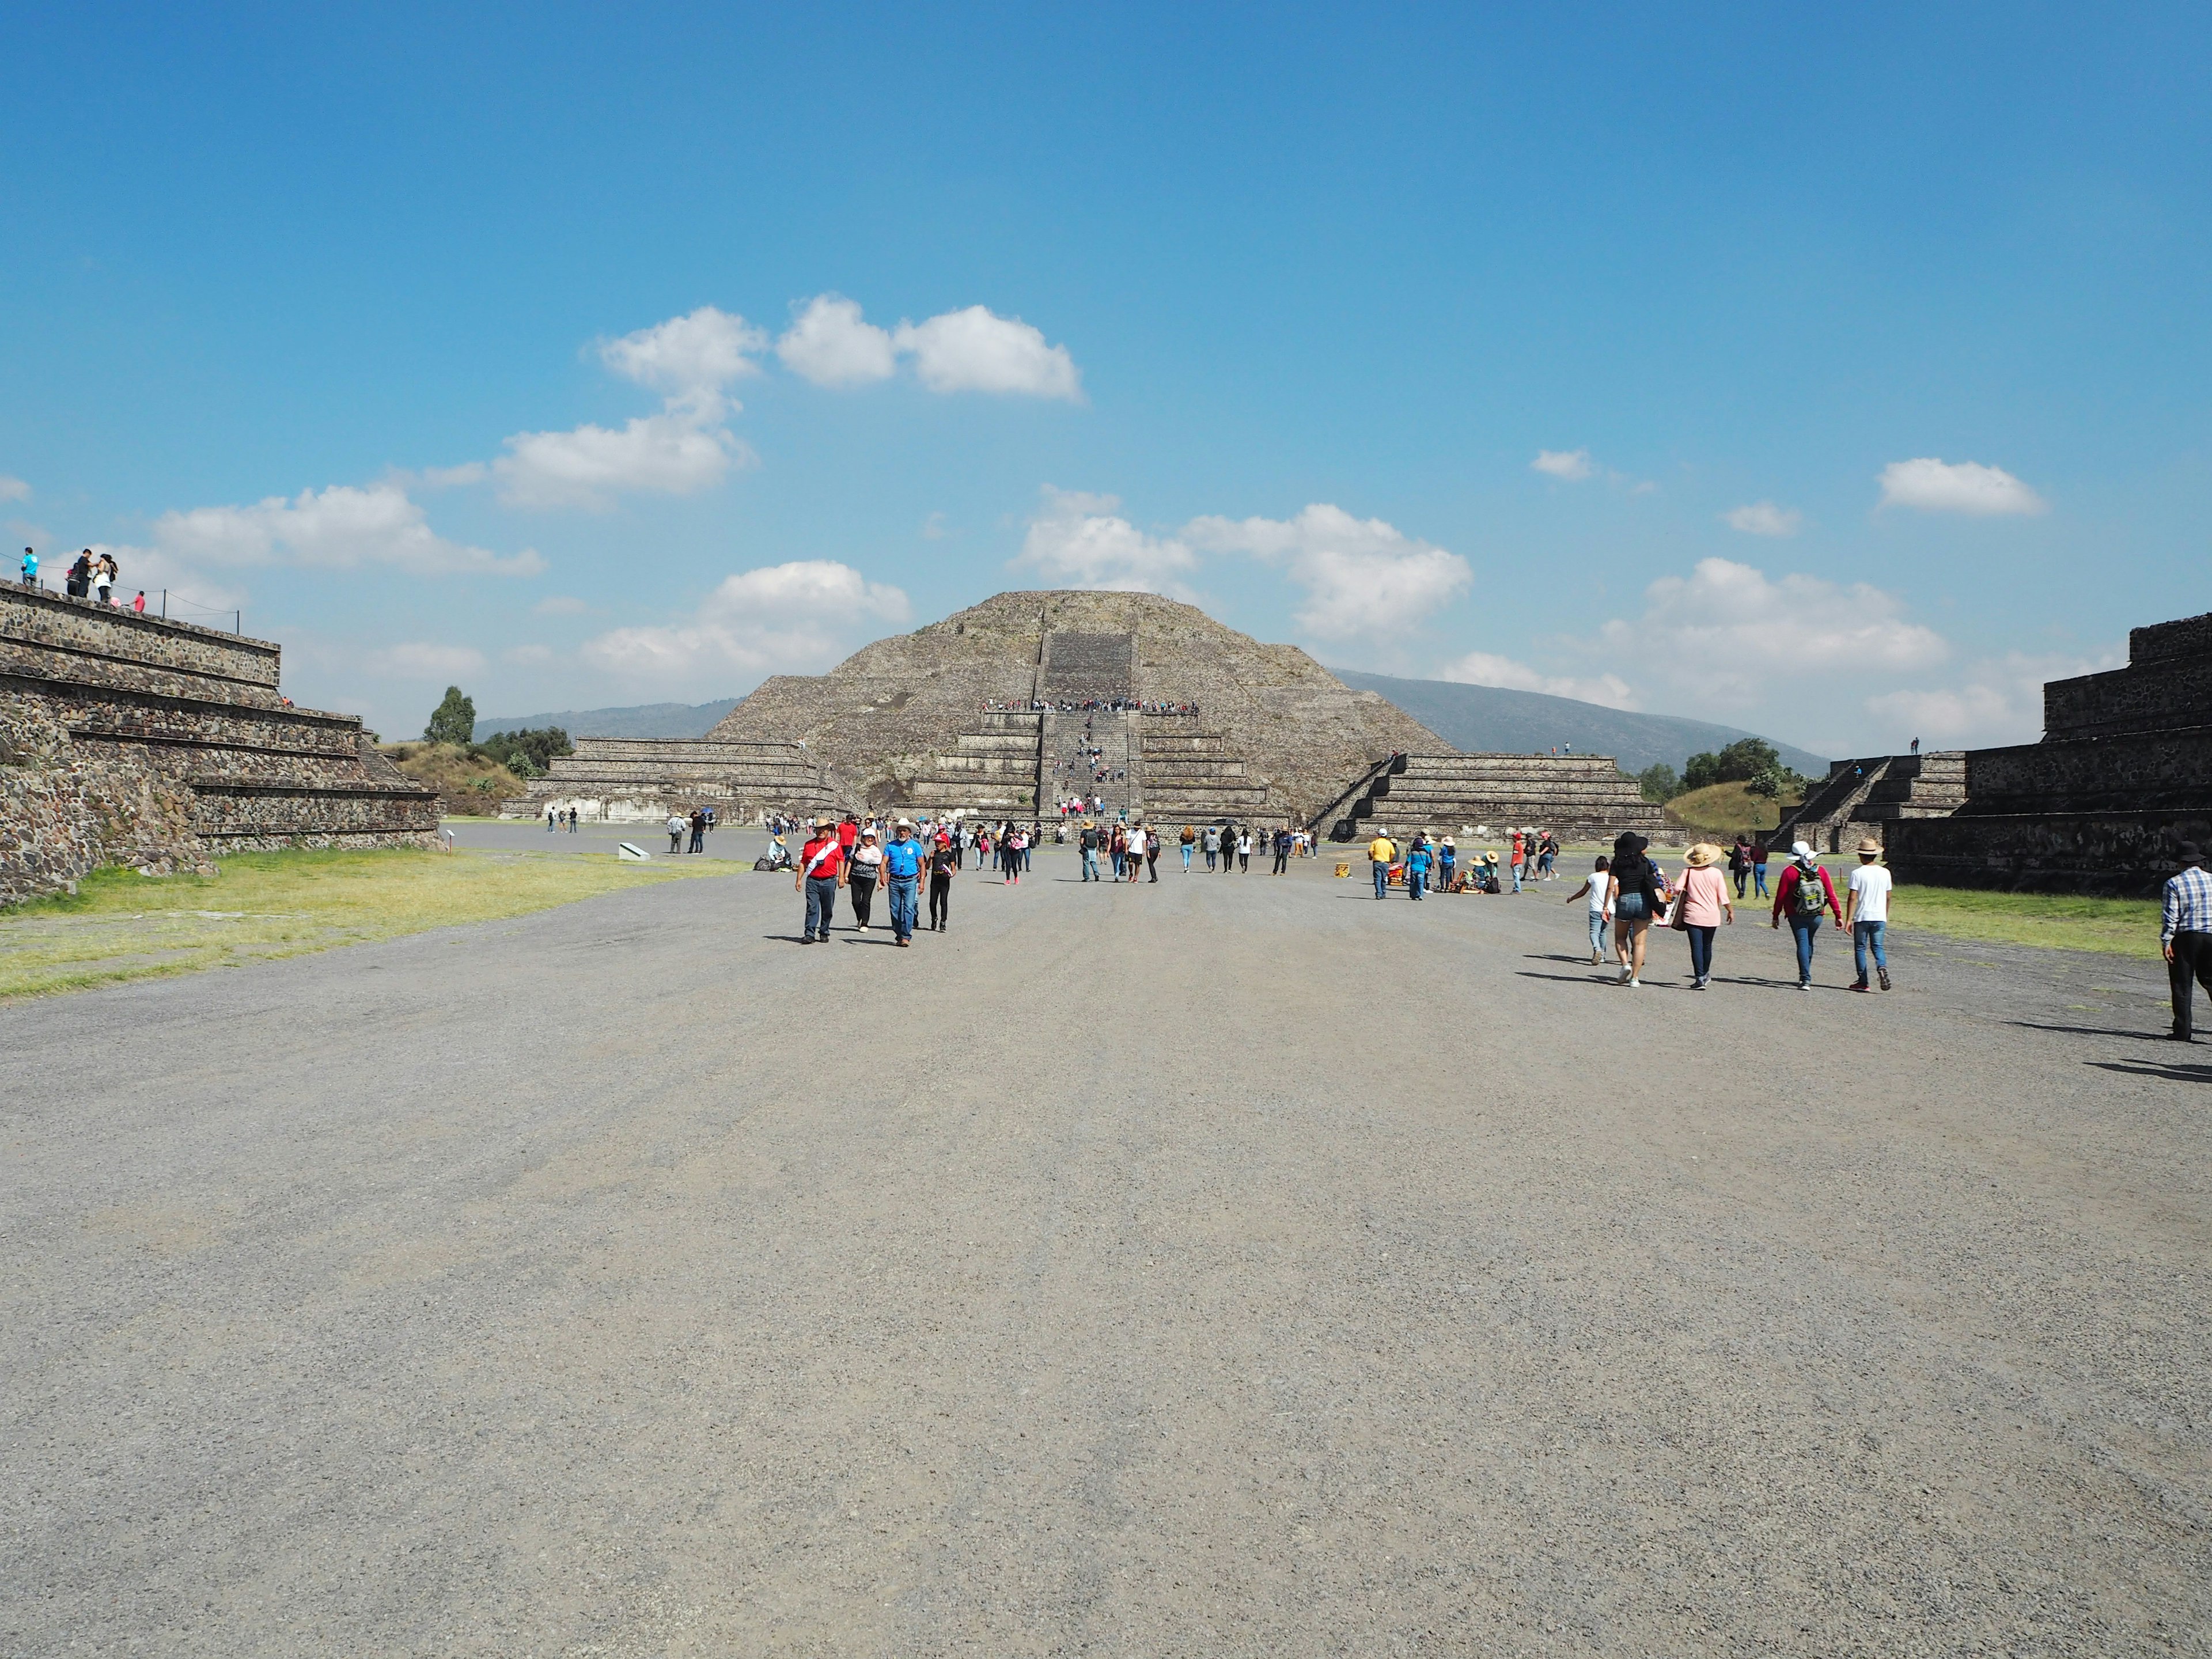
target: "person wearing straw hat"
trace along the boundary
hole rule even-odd
[[[1724,855],[1719,846],[1702,842],[1686,849],[1677,921],[1688,936],[1694,989],[1705,989],[1711,981],[1713,939],[1720,924],[1733,925],[1733,908],[1725,878],[1718,867]]]
[[[817,817],[794,873],[794,890],[804,890],[805,900],[804,944],[828,942],[837,889],[846,883],[844,860],[835,821],[826,817]]]
[[[895,945],[908,947],[917,921],[919,887],[926,857],[912,820],[901,816],[894,821],[891,841],[884,849],[883,878],[888,899]]]
[[[1887,963],[1884,937],[1893,883],[1891,872],[1879,864],[1883,846],[1872,836],[1863,838],[1856,849],[1860,863],[1848,878],[1844,922],[1851,928],[1856,977],[1853,991],[1869,993],[1869,958],[1871,955],[1881,991],[1893,988]]]

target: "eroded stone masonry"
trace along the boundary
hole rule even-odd
[[[0,902],[64,888],[103,864],[128,864],[155,873],[207,869],[223,851],[297,846],[431,845],[437,828],[436,798],[378,756],[356,717],[289,707],[278,689],[282,651],[276,644],[143,616],[48,592],[0,586]]]
[[[1299,648],[1262,642],[1224,626],[1195,607],[1151,594],[1051,591],[1006,592],[917,631],[870,644],[825,675],[771,678],[697,743],[583,742],[508,810],[519,817],[574,805],[592,817],[647,817],[712,802],[735,817],[776,809],[841,806],[1028,817],[1067,794],[1102,795],[1109,812],[1159,821],[1224,819],[1361,826],[1390,788],[1352,787],[1396,756],[1397,803],[1431,812],[1429,827],[1538,823],[1580,834],[1659,828],[1659,815],[1605,757],[1463,757],[1394,703],[1346,686]]]

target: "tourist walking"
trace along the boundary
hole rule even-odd
[[[687,820],[672,811],[665,826],[671,837],[671,854],[681,854],[684,836],[687,828]]]
[[[1187,823],[1182,829],[1180,838],[1182,873],[1190,873],[1194,852],[1197,839],[1197,832],[1193,825]]]
[[[1610,893],[1615,924],[1615,943],[1620,963],[1620,983],[1639,988],[1650,925],[1658,915],[1664,902],[1656,868],[1646,854],[1649,841],[1632,830],[1617,837],[1608,873]]]
[[[1249,866],[1253,839],[1250,825],[1240,826],[1237,835],[1237,844],[1240,873],[1249,872]]]
[[[915,826],[910,820],[900,817],[893,825],[891,842],[883,850],[883,869],[895,944],[902,948],[909,945],[917,919],[917,896],[924,856],[920,843],[914,838]]]
[[[1145,833],[1144,856],[1149,884],[1157,884],[1157,863],[1161,851],[1161,837],[1158,831],[1147,827]]]
[[[1374,885],[1374,896],[1379,901],[1386,896],[1389,868],[1397,858],[1396,848],[1389,837],[1378,830],[1376,836],[1371,840],[1368,849]]]
[[[1767,877],[1771,853],[1762,835],[1755,837],[1748,853],[1753,872],[1754,896],[1768,896]]]
[[[1417,839],[1407,857],[1405,866],[1405,883],[1410,900],[1417,902],[1423,899],[1431,865],[1431,855],[1425,843]]]
[[[1538,859],[1538,879],[1549,880],[1554,878],[1554,866],[1559,848],[1559,843],[1548,831],[1540,831],[1540,835]]]
[[[1809,844],[1801,840],[1791,846],[1792,859],[1776,884],[1770,926],[1778,928],[1786,913],[1796,940],[1800,990],[1811,990],[1811,968],[1815,938],[1825,913],[1833,912],[1840,927],[1844,917],[1831,879]]]
[[[832,820],[817,818],[794,872],[794,891],[804,890],[805,901],[804,945],[827,941],[833,918],[836,890],[846,882],[842,851]]]
[[[1215,870],[1217,852],[1219,843],[1219,831],[1218,826],[1207,825],[1203,833],[1203,848],[1207,872]]]
[[[1084,883],[1099,880],[1097,860],[1098,831],[1094,824],[1087,821],[1082,826],[1079,838],[1081,872],[1080,878]]]
[[[847,883],[858,931],[870,931],[873,898],[882,874],[884,854],[874,829],[863,829],[848,861]]]
[[[1729,852],[1729,870],[1733,881],[1735,897],[1745,897],[1745,889],[1751,866],[1749,842],[1743,834],[1738,833]]]
[[[1856,977],[1853,990],[1863,993],[1869,991],[1869,961],[1870,955],[1881,989],[1886,992],[1893,988],[1886,959],[1885,936],[1893,880],[1890,872],[1879,864],[1882,843],[1869,836],[1858,844],[1859,866],[1848,878],[1844,920],[1851,929]]]
[[[1449,894],[1455,890],[1456,865],[1456,849],[1453,837],[1448,835],[1443,838],[1437,850],[1438,878],[1440,889]]]
[[[2160,939],[2162,953],[2168,964],[2173,1038],[2185,1042],[2193,1039],[2193,991],[2199,983],[2212,998],[2212,873],[2208,873],[2199,845],[2182,841],[2177,849],[2181,869],[2165,884],[2162,896]]]
[[[1678,900],[1677,923],[1688,935],[1694,989],[1706,989],[1711,979],[1713,943],[1717,928],[1723,923],[1733,925],[1733,906],[1725,878],[1717,866],[1723,856],[1721,849],[1710,842],[1691,846],[1685,854],[1685,869]]]
[[[145,590],[138,590],[131,606],[134,613],[143,617],[147,608]]]
[[[953,877],[961,866],[957,842],[948,835],[940,832],[930,858],[928,905],[929,926],[933,931],[945,932],[949,920],[950,892]]]
[[[1022,873],[1024,859],[1027,850],[1028,841],[1025,831],[1016,828],[1003,838],[1006,852],[1006,884],[1018,884]]]
[[[1286,874],[1293,845],[1292,833],[1286,825],[1279,827],[1273,836],[1273,875]]]
[[[1593,872],[1566,902],[1571,904],[1579,899],[1587,898],[1589,941],[1591,951],[1592,965],[1602,964],[1607,928],[1613,913],[1609,858],[1601,855],[1596,859]]]
[[[695,807],[690,817],[690,842],[688,851],[694,855],[703,853],[707,826],[707,817],[702,808]],[[846,848],[848,857],[850,849]]]
[[[548,833],[555,833],[556,820],[556,809],[549,805],[546,811],[546,828]]]

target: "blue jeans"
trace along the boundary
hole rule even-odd
[[[1767,865],[1764,863],[1753,866],[1754,896],[1767,896]]]
[[[1376,898],[1380,899],[1385,896],[1388,882],[1388,866],[1382,862],[1373,862],[1371,866]]]
[[[1405,884],[1408,890],[1409,898],[1417,902],[1423,898],[1426,882],[1425,873],[1409,871],[1406,877]]]
[[[1604,911],[1592,908],[1588,917],[1590,947],[1594,954],[1601,956],[1606,948],[1609,919]]]
[[[1822,915],[1816,914],[1808,917],[1793,915],[1788,919],[1796,941],[1800,982],[1810,980],[1814,938],[1821,924]]]
[[[1524,865],[1519,861],[1514,861],[1510,866],[1511,879],[1511,890],[1516,893],[1522,891],[1522,879]]]
[[[915,877],[891,877],[886,882],[891,923],[895,937],[902,939],[909,938],[916,924],[918,878]]]
[[[1886,972],[1887,965],[1885,945],[1886,921],[1871,921],[1853,922],[1854,955],[1857,981],[1861,986],[1869,983],[1869,955],[1870,951],[1875,965]]]
[[[834,877],[816,876],[805,878],[805,936],[810,939],[828,937],[833,916],[838,884]]]
[[[1185,844],[1181,847],[1182,867],[1186,873],[1191,869],[1194,848],[1192,845]]]
[[[1717,928],[1711,926],[1688,925],[1686,930],[1688,935],[1693,976],[1703,980],[1711,974],[1713,941]]]
[[[1081,851],[1081,880],[1088,882],[1099,880],[1096,850],[1087,848]]]

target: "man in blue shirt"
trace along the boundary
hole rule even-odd
[[[908,946],[917,918],[918,884],[924,857],[921,843],[913,838],[914,824],[902,817],[896,821],[892,841],[884,849],[883,868],[896,945]]]
[[[36,587],[38,584],[39,560],[33,548],[27,546],[24,550],[21,569],[21,582],[27,587]]]
[[[2182,869],[2165,884],[2161,917],[2161,951],[2168,964],[2173,1024],[2171,1035],[2177,1040],[2190,1042],[2193,1035],[2192,1005],[2195,983],[2202,983],[2212,997],[2212,874],[2205,870],[2201,850],[2195,842],[2182,842],[2177,849]]]
[[[1422,899],[1431,865],[1431,856],[1425,842],[1417,840],[1405,862],[1405,883],[1410,899],[1418,902]]]

